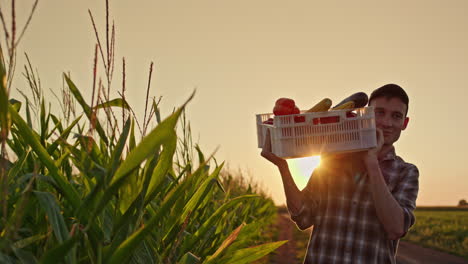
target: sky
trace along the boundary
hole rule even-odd
[[[110,1],[110,17],[116,24],[116,64],[113,84],[114,98],[122,86],[122,57],[126,60],[127,98],[138,114],[142,117],[150,62],[154,62],[151,96],[163,97],[161,105],[162,115],[167,116],[173,108],[182,104],[195,88],[197,93],[187,108],[194,138],[205,153],[211,153],[219,146],[216,157],[227,162],[230,169],[239,170],[259,183],[279,205],[285,202],[280,174],[272,164],[262,158],[256,140],[255,114],[271,112],[276,100],[281,97],[293,98],[300,109],[307,109],[327,96],[336,103],[351,94],[361,91],[369,94],[376,88],[388,83],[397,83],[406,90],[410,98],[409,111],[410,123],[395,146],[397,155],[417,166],[420,172],[420,188],[417,205],[456,205],[460,199],[468,199],[467,135],[468,125],[466,114],[468,71],[468,0],[439,1],[427,0],[377,2],[369,0],[351,1],[300,1],[256,0],[220,1],[210,0],[188,1],[145,1]],[[62,86],[62,72],[71,72],[72,78],[85,95],[91,96],[93,55],[96,41],[87,9],[93,12],[102,42],[105,30],[105,1],[85,0],[41,0],[31,23],[18,49],[17,71],[11,96],[20,98],[16,90],[27,90],[27,85],[21,74],[25,60],[23,53],[27,52],[40,77],[44,90],[58,91]],[[298,187],[304,186],[317,159],[305,161],[289,160]],[[33,1],[17,1],[18,28],[24,23]],[[0,0],[1,10],[8,11],[7,0]],[[101,63],[97,71],[104,77]]]

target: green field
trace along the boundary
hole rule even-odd
[[[421,245],[427,247],[446,252],[455,255],[461,256],[468,259],[468,210],[455,207],[450,208],[438,207],[422,207],[415,210],[416,222],[403,240]]]

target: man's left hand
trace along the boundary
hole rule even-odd
[[[381,152],[384,142],[384,138],[382,129],[376,128],[377,144],[377,146],[376,147],[369,150],[368,150],[367,154],[365,158],[366,160],[373,159],[373,158],[377,159],[380,152]]]

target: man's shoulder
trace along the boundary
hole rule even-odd
[[[395,160],[398,165],[398,169],[400,172],[404,172],[414,174],[418,174],[419,176],[419,171],[417,166],[413,163],[406,161],[401,157],[396,155]]]
[[[396,155],[395,158],[396,161],[402,165],[400,166],[412,167],[416,167],[416,165],[414,163],[410,162],[407,161],[400,156],[398,155]]]

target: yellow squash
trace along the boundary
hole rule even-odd
[[[332,104],[332,102],[329,98],[325,98],[322,100],[314,106],[305,112],[315,112],[328,111]]]
[[[331,109],[334,110],[349,109],[353,109],[355,105],[354,101],[349,101],[345,103],[340,105],[333,108]]]

